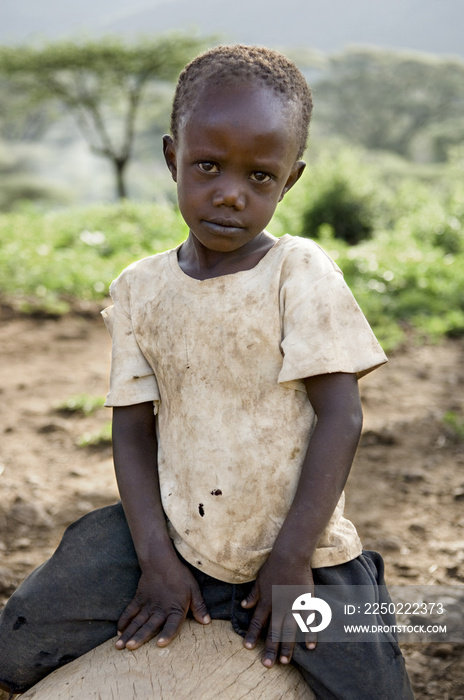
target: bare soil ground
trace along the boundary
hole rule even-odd
[[[56,405],[75,394],[104,395],[107,388],[110,342],[101,320],[69,316],[57,320],[9,317],[0,315],[0,603],[4,603],[19,582],[55,550],[65,526],[91,509],[112,503],[117,499],[110,447],[82,448],[75,444],[82,434],[98,431],[111,417],[104,407],[89,417],[56,412]],[[347,512],[356,524],[366,547],[379,550],[386,560],[388,583],[455,584],[464,583],[464,445],[442,421],[446,410],[464,416],[464,344],[460,341],[448,341],[438,346],[409,346],[392,355],[389,365],[361,380],[365,420],[364,432],[347,489]],[[453,643],[403,645],[417,700],[464,700],[464,647]]]

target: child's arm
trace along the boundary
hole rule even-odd
[[[122,503],[134,543],[142,573],[134,598],[119,619],[118,628],[122,635],[116,644],[117,648],[136,649],[162,631],[157,643],[163,647],[170,642],[178,631],[190,607],[196,621],[206,624],[210,619],[196,580],[187,567],[182,564],[176,554],[168,534],[165,517],[161,502],[157,465],[157,442],[152,402],[113,408],[113,446],[115,470]]]
[[[308,397],[316,413],[317,421],[304,461],[295,497],[268,559],[261,569],[254,586],[243,605],[248,608],[256,606],[244,643],[249,649],[256,645],[261,631],[268,621],[271,611],[272,585],[300,585],[312,586],[313,581],[310,562],[319,540],[327,525],[340,497],[350,470],[360,436],[362,424],[362,412],[356,374],[335,373],[312,377],[305,380]],[[263,659],[264,666],[272,666],[279,652],[279,642],[272,642],[268,634]],[[285,642],[280,645],[280,661],[287,662],[291,659],[294,644]],[[280,636],[281,630],[273,630]]]

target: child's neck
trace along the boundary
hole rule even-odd
[[[183,272],[194,279],[203,280],[253,269],[279,239],[264,231],[243,246],[231,252],[222,252],[209,249],[199,242],[191,232],[178,251],[178,263]]]

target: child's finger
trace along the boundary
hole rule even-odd
[[[317,644],[317,637],[316,633],[310,633],[312,632],[305,634],[305,642],[306,648],[312,650],[316,648]]]
[[[245,636],[244,645],[246,648],[251,649],[255,647],[261,635],[261,633],[267,622],[269,615],[269,611],[258,605],[258,606],[250,622],[247,632]]]
[[[131,650],[135,650],[154,637],[158,632],[163,623],[165,618],[159,614],[139,616],[134,619],[125,630],[116,643],[116,648],[120,649],[127,648]]]
[[[241,606],[245,608],[249,608],[253,607],[258,604],[259,598],[259,586],[255,583],[250,591],[247,595],[245,599],[241,601]]]
[[[174,638],[178,632],[181,626],[185,619],[186,614],[177,611],[171,613],[167,618],[166,622],[161,632],[159,637],[156,642],[158,646],[167,646]]]
[[[211,622],[211,619],[207,607],[205,603],[198,587],[193,589],[191,599],[191,610],[194,617],[199,623],[203,624],[207,624]]]
[[[142,606],[134,599],[133,599],[123,612],[119,618],[117,627],[119,632],[123,632],[141,610]]]
[[[283,621],[281,618],[277,619],[275,615],[271,619],[270,627],[266,638],[265,647],[262,657],[262,664],[268,668],[274,665],[279,654],[279,647],[281,646],[281,642],[283,635]],[[291,656],[291,650],[286,652]],[[282,660],[282,652],[280,652],[280,656]]]
[[[282,625],[280,641],[281,641],[280,647],[279,658],[280,662],[285,664],[290,662],[293,652],[297,631],[297,626],[293,617],[289,615],[287,615],[284,620]]]
[[[262,660],[263,665],[268,668],[272,667],[277,659],[279,648],[279,642],[266,642],[265,649],[263,653]]]

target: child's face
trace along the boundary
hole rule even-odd
[[[164,136],[164,151],[167,164],[177,185],[179,208],[194,237],[206,248],[220,252],[230,252],[238,249],[260,234],[270,221],[278,203],[303,172],[304,163],[296,160],[298,146],[291,119],[292,110],[287,108],[272,90],[259,84],[244,83],[236,86],[207,88],[197,97],[195,105],[184,120],[176,143],[168,136]]]

